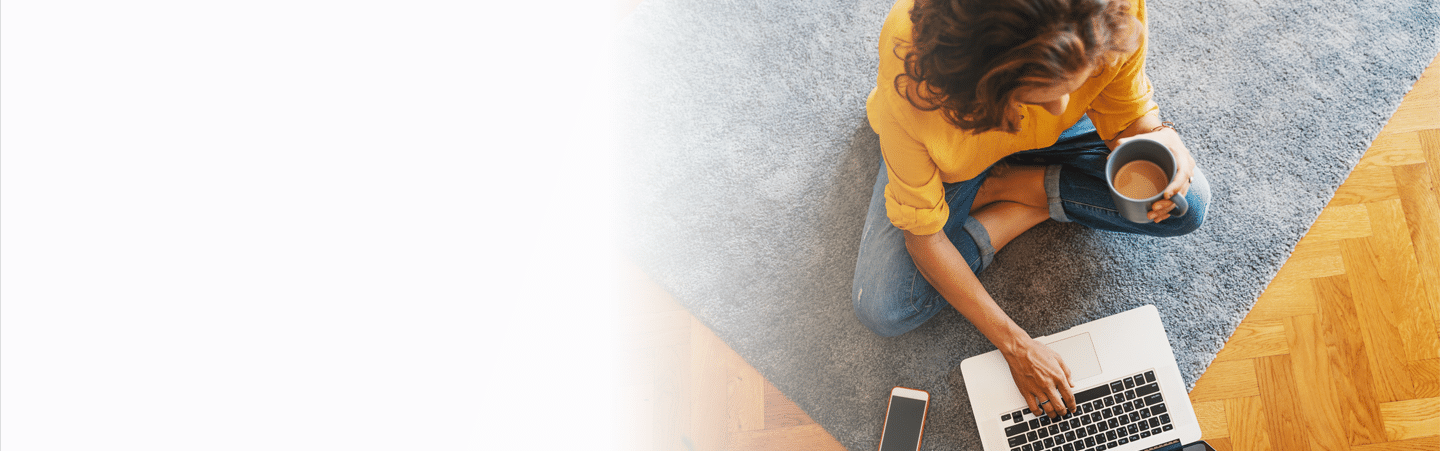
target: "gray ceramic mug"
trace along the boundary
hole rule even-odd
[[[1157,141],[1145,138],[1136,138],[1127,141],[1111,153],[1106,164],[1107,184],[1118,212],[1125,218],[1136,223],[1152,222],[1147,216],[1153,203],[1164,198],[1162,193],[1179,171],[1175,155],[1165,145]],[[1159,170],[1159,175],[1163,175],[1163,184],[1157,177],[1152,182],[1159,185],[1159,192],[1150,195],[1146,189],[1136,188],[1137,184],[1126,182],[1137,174],[1133,166],[1125,175],[1130,176],[1118,181],[1122,185],[1117,189],[1117,175],[1127,164],[1137,161],[1153,163]],[[1188,204],[1184,196],[1178,194],[1169,199],[1176,205],[1171,211],[1174,217],[1184,216],[1188,211]],[[1139,183],[1148,187],[1148,183]]]

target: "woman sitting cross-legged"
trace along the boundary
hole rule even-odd
[[[852,294],[858,320],[878,335],[896,336],[914,329],[951,304],[1004,354],[1018,387],[1033,412],[1061,416],[1075,408],[1069,372],[1059,355],[1021,329],[995,302],[976,278],[1000,249],[1021,233],[1048,219],[1100,229],[1156,236],[1176,236],[1191,232],[1203,223],[1209,197],[1209,185],[1175,130],[1162,124],[1145,71],[1146,32],[1144,0],[900,0],[891,10],[879,38],[879,77],[866,105],[869,122],[880,138],[883,160],[875,183],[862,240]],[[1178,173],[1149,211],[1150,223],[1134,223],[1117,214],[1104,176],[1106,158],[1117,145],[1140,136],[1168,145],[1178,161]],[[1172,213],[1174,195],[1184,196],[1190,206],[1186,215]]]

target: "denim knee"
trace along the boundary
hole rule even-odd
[[[907,290],[893,289],[896,287],[858,286],[852,292],[852,302],[855,313],[859,322],[874,333],[883,337],[895,337],[915,329],[937,313],[936,305],[942,303],[935,299],[919,299]]]
[[[877,335],[884,337],[892,337],[900,335],[909,330],[902,326],[903,315],[898,314],[894,309],[884,307],[892,303],[879,299],[881,294],[876,290],[872,290],[868,298],[864,296],[866,291],[862,286],[853,291],[852,300],[854,311],[860,323]]]

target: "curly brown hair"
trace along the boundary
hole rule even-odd
[[[1138,47],[1141,28],[1129,11],[1129,3],[1124,0],[918,0],[909,15],[913,24],[913,42],[907,54],[903,55],[906,71],[895,78],[895,89],[915,107],[925,111],[942,110],[947,121],[961,129],[979,132],[998,130],[1014,133],[1019,129],[1019,113],[1012,96],[1018,88],[1048,86],[1089,69],[1104,67],[1106,58],[1134,51]]]

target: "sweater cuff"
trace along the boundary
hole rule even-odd
[[[916,235],[929,235],[939,232],[944,226],[949,215],[949,208],[947,203],[942,200],[935,208],[920,209],[898,203],[891,196],[886,196],[886,204],[887,216],[895,227],[909,232]]]

